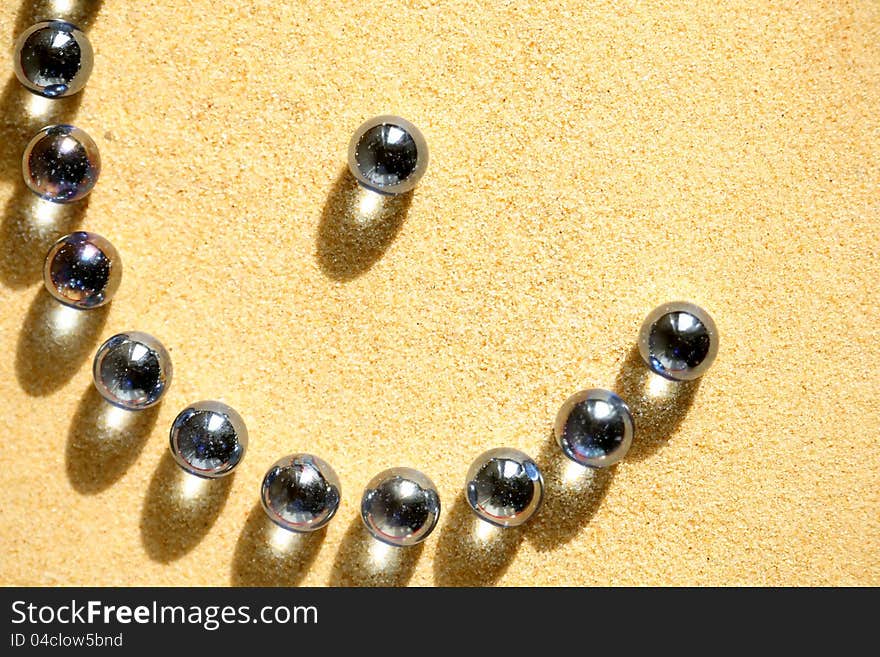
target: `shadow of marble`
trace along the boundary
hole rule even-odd
[[[376,540],[368,533],[359,515],[350,524],[340,544],[331,573],[329,582],[331,586],[368,587],[398,587],[405,586],[411,578],[423,549],[423,543],[408,547],[395,547]]]
[[[17,16],[14,29],[13,39],[17,38],[19,34],[35,23],[50,19],[62,19],[75,25],[84,31],[88,31],[95,19],[103,3],[103,0],[28,0],[22,3]]]
[[[526,533],[529,540],[538,551],[551,551],[571,541],[587,526],[601,506],[614,475],[615,467],[605,468],[592,468],[584,467],[567,458],[559,447],[551,430],[549,439],[545,442],[537,461],[544,477],[545,495],[542,507],[527,525]]]
[[[642,359],[637,346],[632,346],[616,378],[613,390],[628,404],[633,416],[635,428],[634,438],[626,459],[633,461],[641,461],[651,456],[664,446],[683,421],[692,405],[701,379],[682,382],[667,379],[651,371]]]
[[[268,518],[258,502],[250,512],[236,546],[232,564],[231,581],[232,586],[272,586],[281,587],[296,586],[301,582],[316,557],[325,538],[326,528],[310,533],[294,533],[279,527]]]
[[[67,204],[57,204],[41,199],[27,189],[23,181],[19,180],[0,217],[0,282],[11,288],[23,288],[41,281],[44,261],[49,249],[56,240],[73,231],[80,225],[88,207],[89,196],[77,203]]]
[[[29,395],[42,396],[50,394],[67,383],[94,352],[98,338],[106,321],[109,305],[87,310],[80,310],[60,303],[41,287],[35,296],[26,316],[19,334],[15,362],[16,375],[22,389]]]
[[[217,479],[200,478],[186,472],[176,464],[170,452],[166,451],[153,475],[143,507],[140,525],[142,542],[149,557],[155,561],[166,563],[181,557],[193,549],[208,533],[220,514],[227,500],[235,474]]]
[[[478,518],[473,512],[462,495],[458,496],[446,517],[434,557],[434,583],[438,586],[460,586],[465,587],[488,586],[495,584],[506,571],[525,535],[525,526],[506,528],[497,527]]]
[[[322,271],[331,279],[342,281],[352,280],[369,270],[384,254],[399,232],[405,221],[412,199],[412,191],[396,196],[384,195],[361,186],[346,168],[336,179],[325,203],[317,233],[316,256]]]
[[[48,125],[59,123],[70,123],[77,112],[83,99],[83,92],[60,98],[50,99],[31,92],[23,86],[13,74],[8,78],[0,97],[0,175],[9,180],[22,178],[21,169],[22,155],[28,142],[40,129]]]
[[[74,489],[83,494],[94,494],[103,491],[124,475],[137,459],[158,417],[159,405],[139,411],[130,411],[111,405],[103,399],[91,384],[83,396],[71,422],[66,449],[66,469],[68,477]]]

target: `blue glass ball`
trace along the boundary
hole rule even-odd
[[[51,20],[38,23],[25,30],[17,39],[14,50],[14,71],[21,84],[34,93],[50,98],[56,98],[76,94],[84,87],[93,68],[93,49],[86,35],[73,24],[60,20]]]
[[[424,474],[411,468],[399,467],[386,470],[378,474],[367,484],[361,500],[361,517],[368,531],[378,540],[393,546],[402,547],[414,545],[424,541],[434,529],[438,521],[441,508],[439,495],[433,482]]]
[[[703,375],[715,360],[719,345],[719,338],[716,326],[710,315],[700,307],[686,302],[671,302],[655,308],[645,319],[640,330],[638,344],[640,354],[650,369],[660,375],[673,380],[686,381],[695,379]]]
[[[173,422],[170,432],[170,448],[175,461],[186,471],[197,476],[207,478],[218,478],[230,474],[244,458],[248,442],[248,433],[243,419],[239,413],[226,404],[216,401],[200,401],[188,406],[180,412]]]
[[[341,489],[339,479],[332,467],[325,460],[309,454],[300,453],[284,457],[272,465],[265,475],[261,487],[261,504],[266,514],[274,523],[287,530],[304,533],[315,531],[325,526],[334,516],[340,503]]]
[[[521,525],[531,518],[541,506],[544,494],[544,484],[542,474],[533,459],[521,451],[510,448],[496,448],[483,453],[473,462],[468,471],[465,492],[468,504],[480,518],[500,527],[511,527]]]
[[[162,344],[154,337],[145,333],[133,331],[114,335],[102,344],[96,354],[93,365],[93,379],[98,392],[110,403],[128,410],[142,410],[158,403],[170,385],[173,371],[170,355]]]
[[[79,128],[69,125],[53,125],[42,128],[29,142],[22,157],[22,169],[24,181],[30,190],[45,200],[58,203],[68,203],[81,200],[91,192],[100,174],[101,162],[97,146],[90,136]]]
[[[566,456],[581,465],[593,467],[606,467],[621,461],[631,446],[634,430],[633,418],[627,405],[616,393],[601,389],[591,389],[576,393],[567,399],[558,412],[554,428],[555,437]]]
[[[349,144],[348,164],[352,175],[365,187],[384,194],[403,194],[413,189],[426,171],[428,163],[428,150],[426,140],[417,127],[405,119],[390,115],[381,115],[365,121],[354,133]]]
[[[50,248],[44,263],[43,278],[46,289],[57,300],[67,305],[81,309],[90,309],[104,305],[112,299],[120,284],[122,273],[122,262],[117,250],[108,240],[97,234],[83,231],[79,231],[62,237]]]

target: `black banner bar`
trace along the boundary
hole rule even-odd
[[[834,627],[834,613],[852,621],[842,595],[831,590],[816,594],[806,590],[564,589],[450,589],[216,588],[0,588],[3,624],[0,654],[9,655],[48,649],[69,652],[171,650],[175,654],[187,649],[203,651],[276,646],[285,653],[306,648],[352,647],[352,641],[362,643],[365,654],[414,653],[423,648],[447,647],[455,654],[472,654],[476,645],[494,646],[500,640],[513,649],[530,640],[551,647],[564,637],[578,642],[613,637],[626,642],[654,641],[679,647],[710,631],[727,642],[733,631],[752,636],[765,630],[779,636],[786,616],[815,638],[817,629]],[[824,605],[809,599],[814,596],[824,599]]]

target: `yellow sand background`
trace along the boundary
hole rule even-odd
[[[8,63],[0,96],[0,580],[4,584],[197,585],[259,584],[566,585],[607,584],[880,584],[880,310],[880,2],[564,2],[195,0],[10,2],[0,5],[0,32],[7,45],[37,17],[55,13],[83,23],[95,45],[95,71],[82,95],[46,103],[21,90]],[[419,124],[432,150],[429,170],[414,195],[372,208],[345,173],[347,139],[364,118],[388,111]],[[577,477],[549,439],[554,413],[570,392],[593,386],[616,387],[634,407],[639,431],[629,458],[613,471]],[[682,297],[709,309],[723,337],[718,361],[698,386],[666,387],[647,376],[634,351],[639,324],[654,305]],[[377,471],[397,464],[420,468],[436,481],[445,507],[439,527],[421,549],[382,552],[368,542],[356,517],[361,489]],[[468,464],[483,450],[506,444],[536,456],[547,475],[548,504],[523,531],[478,530],[460,493]],[[332,462],[343,482],[343,504],[326,532],[301,540],[267,528],[257,502],[261,476],[275,459],[294,451],[311,451]],[[174,356],[175,380],[161,406],[134,416],[108,412],[91,385],[90,360],[103,338],[132,328],[156,334]],[[96,138],[105,168],[89,202],[49,212],[20,183],[20,153],[39,126],[72,121]],[[198,488],[168,458],[167,428],[183,405],[204,398],[222,398],[242,412],[251,432],[250,450],[233,478]],[[85,314],[61,310],[41,288],[40,265],[50,241],[77,226],[104,234],[125,260],[122,286],[110,308]]]

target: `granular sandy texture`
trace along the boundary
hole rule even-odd
[[[74,18],[86,25],[96,52],[95,71],[81,96],[45,103],[21,90],[8,64],[0,93],[0,485],[0,582],[7,584],[206,585],[251,584],[573,585],[602,584],[880,584],[880,310],[880,4],[873,2],[534,2],[410,1],[244,2],[72,0]],[[431,148],[430,169],[413,195],[375,206],[344,170],[348,137],[365,118],[390,111],[419,124]],[[583,474],[563,462],[549,435],[556,409],[577,388],[616,387],[633,405],[639,429],[630,457],[612,471]],[[646,375],[634,347],[640,321],[655,304],[689,299],[710,310],[723,337],[717,362],[698,385],[669,387]],[[476,525],[460,493],[468,464],[483,450],[506,444],[536,456],[548,480],[547,504],[524,529],[494,533]],[[379,550],[364,534],[357,517],[361,489],[376,472],[398,464],[422,469],[436,481],[445,507],[439,527],[420,550]],[[260,478],[274,460],[293,451],[311,451],[333,463],[343,483],[343,505],[326,532],[303,539],[268,528],[258,504]],[[109,412],[91,386],[90,359],[102,339],[131,328],[153,333],[168,346],[175,364],[175,380],[160,407],[134,416]],[[44,123],[71,121],[94,136],[105,170],[88,202],[51,213],[22,186],[19,159],[28,138]],[[117,245],[125,264],[122,287],[109,309],[80,314],[62,310],[41,287],[40,262],[51,241],[76,226],[99,232]],[[250,451],[233,478],[198,486],[167,456],[169,423],[187,402],[222,398],[241,412],[250,428]],[[9,1],[0,5],[0,36],[11,40],[51,3]]]

